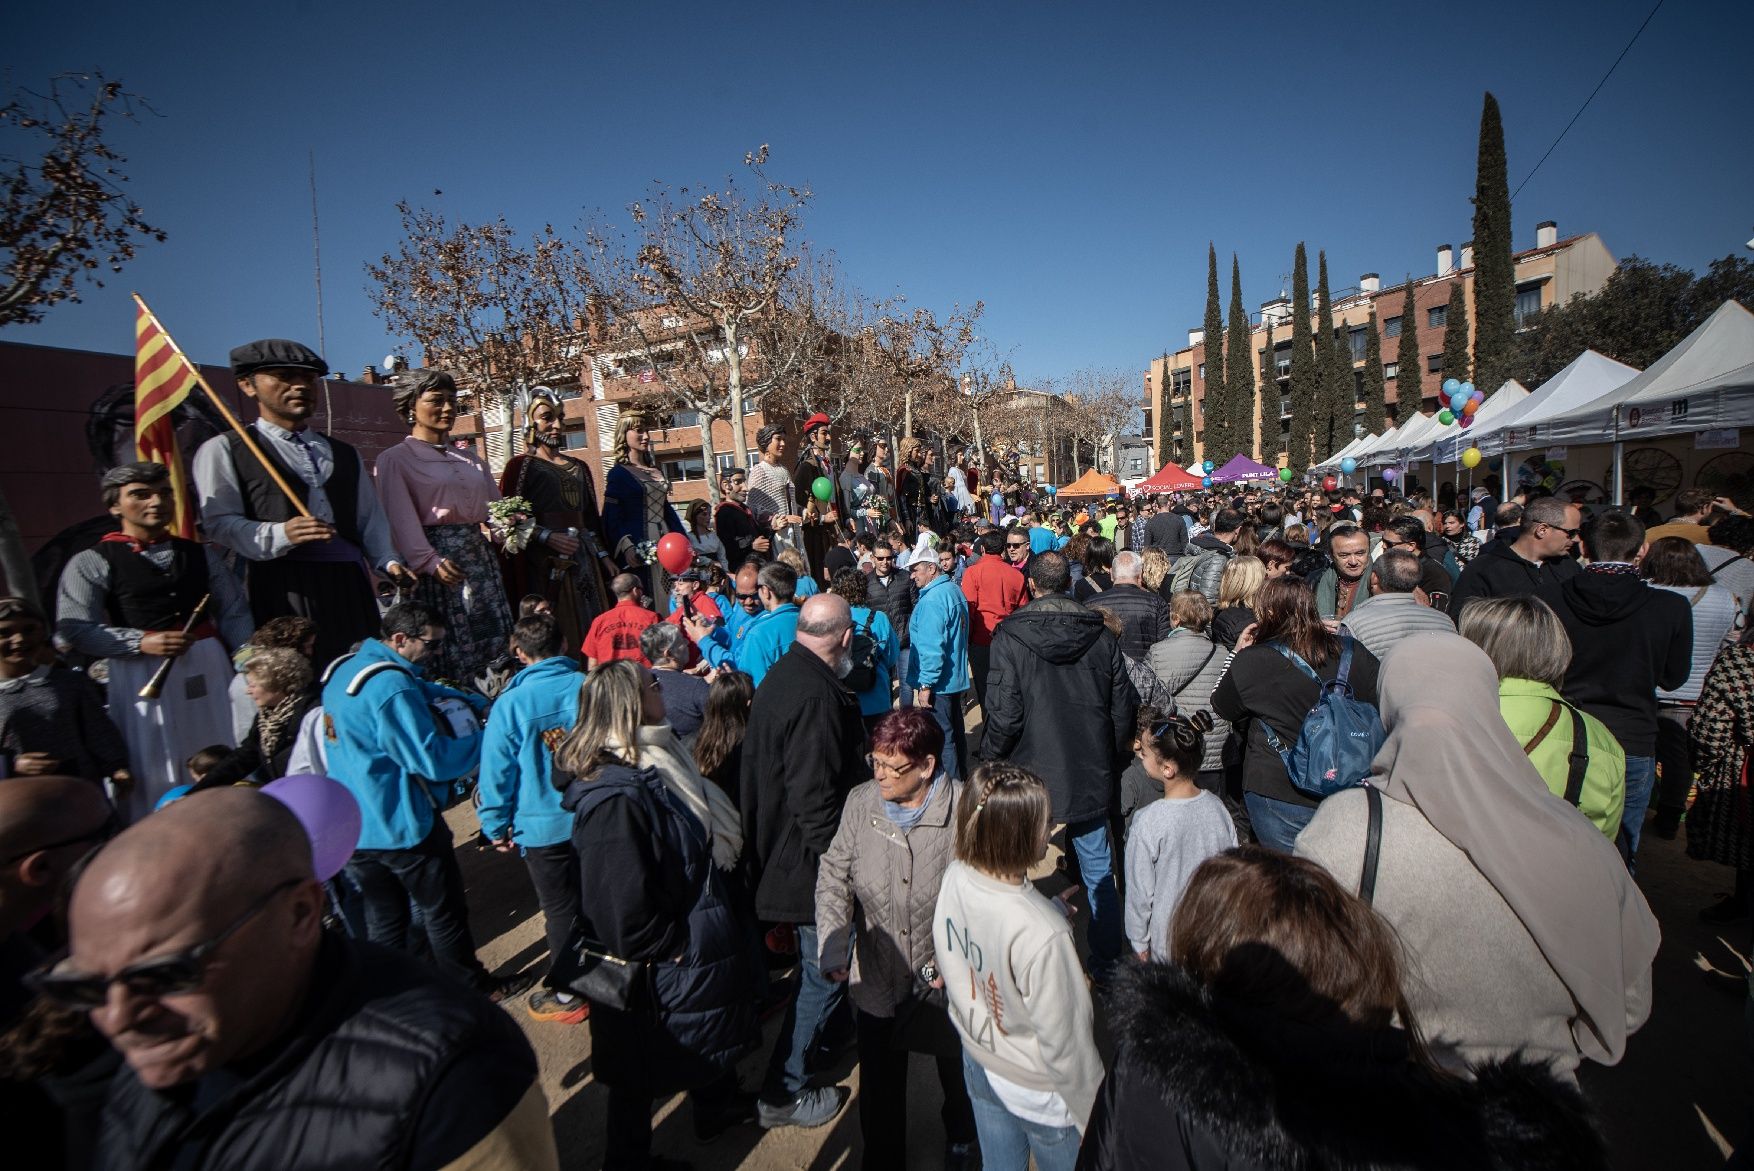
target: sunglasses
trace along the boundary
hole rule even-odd
[[[747,593],[739,592],[735,596],[738,600],[743,601],[759,600],[759,592],[753,592]]]
[[[896,558],[892,555],[873,555],[873,561],[880,563],[892,563]]]
[[[114,838],[121,828],[120,817],[112,808],[104,821],[94,829],[78,835],[42,845],[34,846],[0,861],[0,866],[8,865],[32,855],[74,845],[92,842],[102,843]]]
[[[112,976],[87,975],[75,972],[58,972],[49,966],[26,975],[26,986],[53,1003],[69,1009],[90,1011],[104,1006],[110,985],[121,982],[132,995],[147,999],[194,992],[204,984],[207,966],[214,952],[279,895],[310,880],[293,877],[272,888],[215,937],[175,953],[131,965]]]

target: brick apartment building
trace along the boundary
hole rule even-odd
[[[1436,249],[1436,273],[1413,280],[1416,330],[1422,362],[1419,371],[1401,372],[1396,365],[1406,283],[1383,288],[1376,273],[1365,273],[1354,288],[1332,290],[1332,328],[1342,332],[1349,345],[1357,382],[1361,393],[1368,328],[1379,327],[1388,417],[1399,419],[1405,402],[1426,413],[1436,410],[1451,284],[1460,280],[1470,313],[1469,338],[1471,350],[1474,269],[1471,244],[1464,244],[1458,253],[1445,243]],[[1187,347],[1152,361],[1144,375],[1145,435],[1152,438],[1154,467],[1173,461],[1182,466],[1203,457],[1203,412],[1206,384],[1203,329],[1189,330]],[[1535,247],[1513,255],[1518,323],[1550,306],[1599,291],[1618,264],[1595,232],[1559,239],[1554,221],[1537,224]],[[1249,417],[1258,421],[1261,389],[1271,371],[1273,393],[1279,394],[1279,437],[1273,449],[1282,452],[1289,439],[1292,302],[1283,296],[1264,303],[1250,324],[1258,395]],[[1361,412],[1355,416],[1355,430],[1361,427]]]

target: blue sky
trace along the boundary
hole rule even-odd
[[[406,5],[290,0],[278,4],[14,5],[0,60],[7,84],[36,84],[58,70],[101,68],[150,100],[158,113],[118,132],[139,201],[170,241],[147,247],[123,275],[36,325],[0,330],[0,339],[113,351],[131,348],[128,289],[139,289],[192,356],[221,362],[230,346],[263,335],[316,340],[307,151],[315,150],[320,194],[328,359],[354,374],[396,345],[370,311],[362,265],[396,246],[400,197],[473,221],[502,213],[517,227],[572,223],[592,208],[615,216],[654,179],[699,185],[725,176],[756,144],[771,143],[773,174],[816,190],[807,233],[865,290],[938,307],[985,300],[984,334],[1030,379],[1089,366],[1138,369],[1201,321],[1207,240],[1218,244],[1228,293],[1228,253],[1239,253],[1249,308],[1277,293],[1299,239],[1327,251],[1336,287],[1376,270],[1388,282],[1433,271],[1435,245],[1467,239],[1481,93],[1491,88],[1504,108],[1512,185],[1521,181],[1650,10],[1647,2],[1311,4],[923,3],[433,3]],[[1669,0],[1586,114],[1515,202],[1517,246],[1532,246],[1535,222],[1556,219],[1562,235],[1596,229],[1611,250],[1701,268],[1754,235],[1754,131],[1746,98],[1754,4]]]

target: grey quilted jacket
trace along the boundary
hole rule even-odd
[[[827,853],[820,859],[815,898],[821,969],[826,972],[849,967],[848,948],[853,940],[848,991],[859,1010],[888,1019],[915,987],[915,972],[934,955],[934,914],[942,877],[953,856],[956,809],[962,786],[945,778],[919,822],[904,834],[885,814],[878,785],[874,781],[858,785],[848,796],[836,835]]]

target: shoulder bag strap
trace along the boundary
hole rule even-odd
[[[1207,655],[1195,672],[1180,686],[1172,690],[1172,697],[1177,697],[1200,676],[1215,656],[1219,644],[1213,643]]]
[[[1714,578],[1724,568],[1737,561],[1747,560],[1744,554],[1736,554],[1709,571],[1709,575]]]
[[[1690,607],[1696,608],[1700,601],[1705,598],[1710,588],[1710,585],[1700,587],[1694,594],[1690,600]]]
[[[1353,656],[1353,638],[1342,631],[1338,636],[1340,640],[1342,649],[1335,682],[1342,689],[1348,688],[1348,678]]]
[[[1281,643],[1274,641],[1270,645],[1304,674],[1319,684],[1323,681],[1311,666],[1300,656]]]
[[[1569,768],[1564,800],[1575,807],[1580,807],[1582,789],[1589,762],[1586,726],[1582,714],[1568,702],[1565,706],[1571,717],[1573,736],[1573,746],[1568,758]]]
[[[1377,876],[1380,854],[1383,820],[1382,793],[1373,785],[1365,784],[1368,809],[1367,836],[1358,894],[1367,905],[1372,905]]]
[[[1523,745],[1524,755],[1532,755],[1556,724],[1561,711],[1561,701],[1554,700],[1552,704],[1549,716],[1531,740]]]

